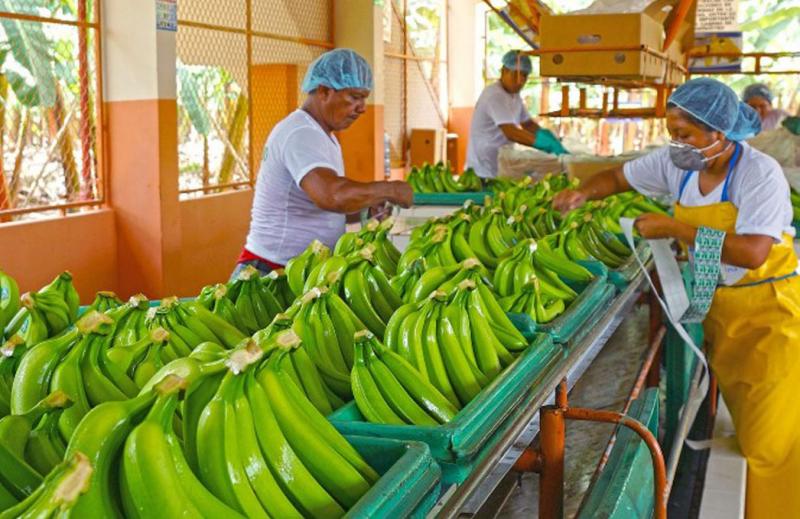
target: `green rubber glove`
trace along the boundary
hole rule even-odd
[[[569,153],[563,146],[556,136],[550,131],[543,128],[539,128],[536,133],[536,137],[533,146],[535,148],[552,154],[559,155]]]

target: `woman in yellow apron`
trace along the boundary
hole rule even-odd
[[[632,189],[648,195],[670,195],[674,200],[674,218],[653,214],[641,215],[635,225],[645,239],[675,238],[692,248],[701,227],[725,232],[721,252],[721,280],[703,325],[711,364],[733,419],[740,448],[748,463],[746,507],[748,519],[800,518],[800,300],[800,280],[793,242],[792,214],[788,184],[777,162],[741,141],[761,130],[757,113],[739,101],[732,89],[713,79],[699,77],[680,86],[668,100],[667,124],[672,140],[669,146],[590,179],[579,189],[559,194],[553,202],[557,209],[569,210],[593,199]]]

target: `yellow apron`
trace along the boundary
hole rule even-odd
[[[746,514],[747,519],[800,518],[800,350],[800,276],[788,277],[797,269],[798,263],[791,236],[785,235],[782,242],[773,246],[765,263],[758,269],[750,271],[733,287],[718,287],[704,325],[705,338],[709,345],[709,361],[734,422],[738,443],[748,463]],[[704,226],[734,234],[738,210],[727,198],[727,178],[721,202],[699,207],[685,207],[676,202],[674,215],[677,220],[695,227]],[[682,183],[681,192],[687,183],[689,172]]]

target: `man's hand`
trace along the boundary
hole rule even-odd
[[[412,207],[414,194],[410,185],[404,181],[393,181],[388,184],[392,187],[392,194],[388,199],[388,201],[404,208]]]
[[[681,224],[671,217],[654,213],[646,213],[639,216],[635,222],[635,226],[643,238],[650,239],[681,238],[679,230]]]
[[[576,190],[566,189],[556,194],[552,202],[553,208],[562,213],[566,213],[583,205],[587,201],[588,197],[581,190]]]

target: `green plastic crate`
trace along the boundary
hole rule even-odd
[[[595,315],[602,314],[616,294],[617,290],[615,286],[611,285],[603,277],[597,277],[587,286],[570,305],[567,310],[551,322],[537,325],[539,330],[549,334],[557,344],[564,344],[577,341],[587,334],[591,327],[587,326]]]
[[[616,269],[610,269],[608,275],[610,282],[616,286],[620,290],[624,290],[639,273],[641,269],[635,258],[632,255],[623,265]],[[650,248],[645,240],[641,240],[636,247],[637,253],[642,262],[646,264],[652,253]]]
[[[616,442],[611,452],[607,463],[602,472],[589,488],[576,518],[587,519],[598,517],[613,519],[648,519],[652,517],[654,504],[654,475],[650,451],[642,439],[630,428],[619,426]],[[650,388],[644,392],[642,396],[632,403],[628,415],[644,424],[653,434],[657,434],[659,419],[659,400],[657,388]]]
[[[494,193],[487,191],[479,192],[447,193],[414,193],[413,205],[430,205],[453,206],[460,206],[470,200],[477,204],[483,204],[486,196],[492,197]]]
[[[475,459],[500,427],[514,412],[530,392],[544,381],[548,376],[564,359],[563,348],[554,344],[547,334],[537,334],[530,347],[524,352],[488,386],[484,389],[447,424],[437,426],[385,425],[366,422],[353,401],[329,415],[329,420],[343,434],[421,441],[429,445],[434,459],[439,463],[465,463]]]
[[[792,224],[796,232],[796,239],[800,239],[800,221],[796,220],[795,219]]]
[[[346,436],[348,440],[364,458],[381,476],[377,483],[349,510],[345,517],[365,519],[379,517],[406,518],[423,518],[433,508],[440,494],[441,478],[441,468],[433,459],[429,448],[426,444],[414,441],[401,441],[389,439],[358,436]]]

